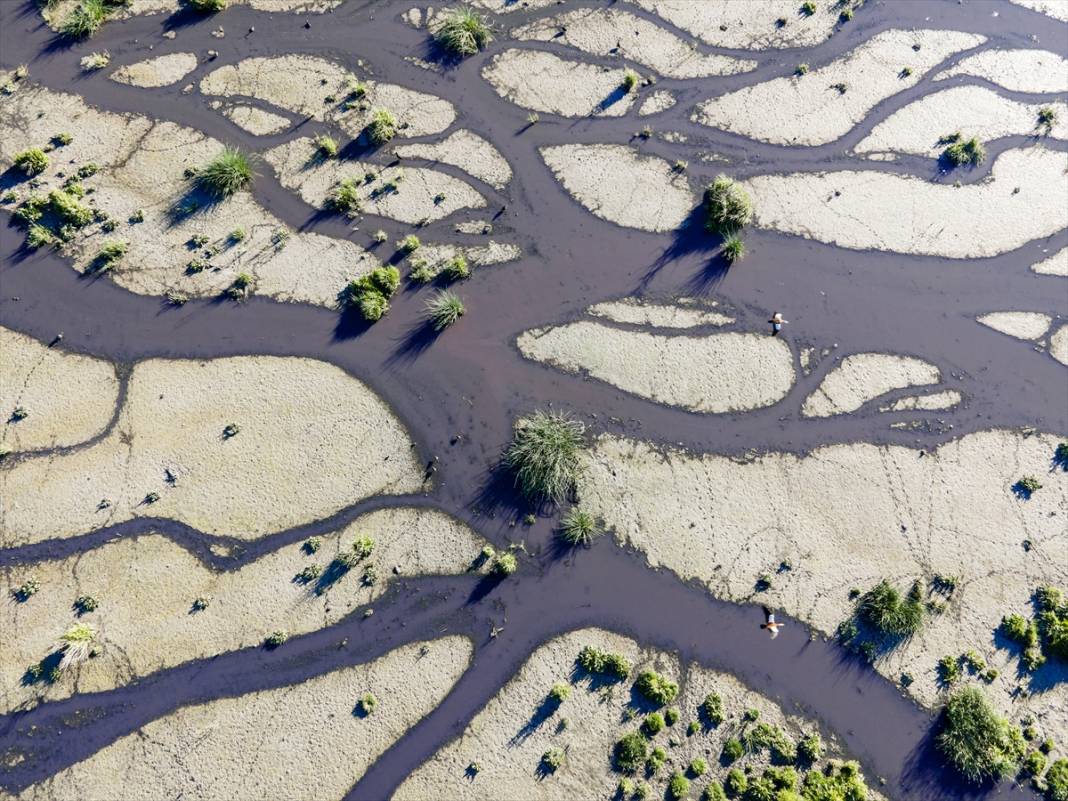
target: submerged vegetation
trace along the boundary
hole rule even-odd
[[[584,444],[585,425],[562,412],[537,410],[532,414],[515,422],[513,438],[504,455],[504,464],[514,475],[516,485],[527,498],[535,500],[547,500],[558,503],[575,492],[581,472],[579,454]]]
[[[443,50],[457,57],[464,57],[473,55],[486,47],[492,39],[491,31],[484,17],[470,7],[461,7],[448,10],[443,16],[443,20],[434,32],[434,39]]]

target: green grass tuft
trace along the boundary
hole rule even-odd
[[[704,202],[707,216],[706,228],[712,232],[722,235],[728,235],[736,232],[751,222],[753,215],[752,202],[747,192],[731,178],[721,174],[716,177],[712,184],[707,187],[704,197]]]
[[[229,197],[249,184],[255,178],[250,157],[238,148],[227,146],[210,162],[195,173],[194,179],[198,187],[209,194],[219,198]]]
[[[492,39],[491,31],[484,17],[468,6],[452,9],[446,12],[443,20],[434,33],[434,39],[443,50],[456,56],[463,57],[473,55],[486,47]]]
[[[949,764],[970,782],[979,783],[991,779],[998,779],[1013,772],[1023,755],[1024,742],[1019,732],[996,713],[982,692],[977,687],[967,687],[953,694],[946,703],[943,714],[942,728],[936,739],[937,747]]]
[[[426,302],[424,315],[436,331],[441,331],[455,323],[465,312],[465,306],[460,297],[454,293],[447,290],[442,290],[437,293]]]
[[[366,129],[369,140],[376,146],[380,146],[388,142],[396,135],[397,127],[397,121],[395,116],[389,109],[378,109],[373,112],[371,120]]]
[[[516,485],[527,498],[548,500],[559,503],[575,491],[581,472],[579,453],[584,444],[585,425],[562,412],[537,410],[532,415],[519,419],[515,424],[513,438],[504,455],[504,464],[514,473]]]
[[[926,616],[918,581],[914,583],[907,596],[903,598],[898,590],[886,580],[882,580],[873,588],[862,596],[858,608],[858,614],[863,621],[884,634],[897,637],[905,637],[913,635],[922,628]]]
[[[601,533],[595,518],[591,513],[573,506],[561,521],[561,528],[559,534],[561,540],[570,546],[589,545]]]

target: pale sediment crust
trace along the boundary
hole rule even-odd
[[[324,13],[337,7],[345,0],[229,0],[228,6],[248,5],[257,10],[279,12],[308,13]],[[138,15],[171,14],[184,10],[183,0],[130,0],[129,5],[116,7],[108,18],[115,20],[127,19]],[[51,8],[42,8],[42,16],[52,29],[59,30],[64,19],[78,4],[79,0],[60,0]]]
[[[50,347],[27,336],[0,326],[0,452],[29,451],[76,445],[102,433],[113,416],[118,399],[119,383],[115,367],[108,362]]]
[[[409,264],[423,269],[432,279],[442,272],[455,257],[463,256],[469,268],[474,268],[503,263],[519,259],[523,253],[518,246],[508,243],[501,243],[491,240],[486,245],[472,246],[462,246],[447,244],[429,244],[421,246],[409,256]]]
[[[1039,274],[1068,277],[1068,247],[1065,247],[1047,258],[1031,266],[1032,271]]]
[[[457,636],[403,646],[368,664],[340,669],[298,684],[183,707],[115,741],[87,759],[26,790],[17,797],[23,801],[51,801],[66,797],[89,801],[153,801],[158,798],[259,800],[269,798],[303,798],[313,786],[317,798],[341,798],[383,751],[439,704],[469,665],[473,649],[468,639]],[[367,692],[379,702],[372,714],[361,716],[355,707]]]
[[[2,546],[7,547],[71,536],[140,516],[173,518],[204,532],[251,539],[327,516],[370,495],[415,492],[423,486],[421,468],[406,430],[389,408],[365,385],[332,365],[311,360],[269,357],[238,357],[209,360],[148,360],[135,365],[117,425],[107,437],[89,447],[59,457],[28,459],[0,472],[2,496]],[[227,435],[230,424],[240,429]]]
[[[667,110],[674,106],[677,101],[674,95],[670,92],[662,90],[658,90],[648,95],[641,104],[638,110],[639,116],[650,116]]]
[[[588,313],[622,323],[662,328],[681,329],[703,326],[723,326],[734,322],[734,318],[726,314],[697,307],[644,302],[633,298],[625,298],[620,300],[600,303],[590,307]]]
[[[1047,15],[1060,20],[1068,22],[1068,6],[1059,0],[1009,0],[1016,4]]]
[[[667,761],[654,777],[640,772],[631,780],[650,785],[650,798],[663,799],[672,773],[685,771],[694,758],[704,759],[708,771],[700,778],[691,777],[689,798],[696,799],[710,781],[723,781],[728,769],[719,759],[725,742],[753,725],[742,720],[745,709],[757,710],[760,722],[780,727],[793,742],[818,729],[809,720],[786,713],[769,699],[748,689],[732,675],[707,669],[696,663],[682,664],[676,655],[641,646],[632,639],[596,628],[571,631],[540,646],[501,690],[475,717],[461,735],[413,772],[397,790],[392,801],[528,799],[532,801],[614,797],[620,776],[611,769],[614,742],[640,727],[642,709],[631,701],[630,687],[641,670],[652,669],[679,685],[679,694],[673,705],[680,713],[679,721],[650,738],[649,748],[662,747],[667,753]],[[628,679],[617,684],[589,676],[576,665],[576,658],[585,645],[623,656],[634,667]],[[697,709],[710,693],[719,695],[725,720],[715,728],[704,723]],[[769,764],[765,751],[746,752],[733,766],[757,774]],[[551,773],[538,767],[542,757],[552,747],[566,751],[564,766]],[[556,683],[570,687],[570,695],[555,707],[547,694]],[[844,756],[833,740],[825,757]],[[698,731],[687,734],[689,722],[699,721]],[[471,764],[479,766],[474,775],[466,771]]]
[[[303,137],[286,143],[266,152],[263,158],[276,169],[281,184],[297,192],[308,203],[318,208],[326,208],[332,190],[343,180],[354,180],[365,212],[372,213],[409,223],[439,220],[463,208],[482,208],[487,204],[482,195],[462,180],[438,171],[424,168],[395,166],[385,167],[376,164],[333,158],[327,159],[317,156],[317,146],[311,138]],[[395,188],[386,188],[390,182],[396,182]],[[370,173],[374,180],[366,180]]]
[[[503,188],[511,179],[512,171],[507,161],[491,143],[470,131],[462,129],[455,132],[445,139],[436,143],[421,143],[398,146],[395,151],[398,156],[420,158],[437,161],[457,167],[477,178],[499,189]]]
[[[541,148],[541,155],[558,180],[574,199],[598,217],[622,226],[657,232],[676,230],[693,210],[698,201],[684,174],[675,171],[667,161],[655,156],[646,156],[625,145],[604,144],[594,145],[572,144]]]
[[[987,313],[976,318],[979,323],[1000,332],[1013,337],[1026,340],[1036,340],[1046,333],[1053,319],[1048,315],[1035,312],[1005,311]]]
[[[973,137],[986,141],[1014,135],[1041,135],[1063,140],[1068,138],[1068,104],[1027,104],[1004,98],[993,91],[982,87],[964,86],[936,92],[902,108],[880,123],[855,148],[856,153],[895,152],[935,156],[947,146],[938,139],[957,132],[965,139]],[[1058,118],[1049,131],[1038,126],[1038,111],[1047,106],[1055,109]]]
[[[514,39],[547,42],[568,45],[591,55],[627,59],[643,65],[667,77],[682,79],[731,74],[749,71],[756,67],[756,62],[715,54],[703,54],[673,34],[653,23],[622,10],[596,8],[576,10],[538,20],[512,30],[509,35]]]
[[[507,14],[516,11],[524,11],[537,10],[558,4],[559,0],[521,0],[517,2],[513,0],[471,0],[471,5],[498,14]]]
[[[962,59],[956,64],[938,73],[933,80],[937,81],[960,75],[980,77],[1012,91],[1036,93],[1068,93],[1068,60],[1052,52],[1037,49],[1015,50],[996,49],[983,51]]]
[[[568,117],[604,116],[615,117],[627,113],[637,96],[635,91],[628,92],[623,86],[625,69],[607,69],[583,62],[563,59],[550,53],[532,50],[508,49],[495,56],[483,70],[482,75],[490,83],[500,96],[522,107],[536,111]]]
[[[799,13],[799,4],[793,0],[731,0],[725,3],[695,2],[691,0],[628,0],[638,6],[656,14],[668,22],[713,45],[722,47],[761,50],[815,45],[825,40],[838,21],[837,12],[830,5],[809,16]],[[786,24],[780,27],[776,21],[781,18],[786,20]]]
[[[1068,365],[1068,325],[1063,325],[1050,337],[1049,344],[1049,353],[1054,359],[1063,364]]]
[[[801,413],[803,417],[824,417],[854,412],[868,402],[892,390],[908,387],[935,384],[941,380],[941,374],[937,367],[919,358],[877,353],[864,353],[846,356],[837,367],[827,374],[819,386],[803,403]]]
[[[109,77],[116,82],[146,88],[156,88],[176,83],[196,68],[198,59],[194,53],[175,53],[146,60],[116,69]]]
[[[620,329],[599,323],[583,321],[550,328],[529,330],[518,337],[517,346],[526,358],[547,363],[566,372],[587,374],[623,390],[660,403],[705,413],[747,411],[772,405],[785,397],[794,381],[793,359],[789,348],[783,341],[762,335],[745,333],[722,333],[703,336],[665,335]]]
[[[918,83],[927,71],[952,54],[982,43],[985,37],[954,31],[921,30],[917,31],[890,30],[876,35],[841,58],[802,75],[777,78],[706,101],[698,106],[694,116],[694,121],[766,142],[788,145],[819,145],[834,141],[847,133],[881,101]]]
[[[870,249],[962,259],[993,256],[1019,247],[1030,241],[1052,235],[1068,225],[1068,217],[1063,200],[1067,186],[1068,154],[1040,147],[1003,152],[992,167],[990,176],[974,185],[959,186],[931,183],[921,178],[870,171],[851,171],[758,176],[743,182],[753,195],[756,225],[854,249]]]
[[[68,558],[7,569],[0,578],[0,591],[5,599],[30,576],[37,579],[42,589],[25,602],[0,604],[0,626],[5,632],[5,646],[0,662],[0,705],[5,713],[39,699],[55,700],[76,692],[105,691],[178,664],[260,644],[271,631],[284,630],[292,637],[333,625],[359,607],[381,597],[395,575],[460,574],[470,567],[486,543],[465,525],[441,512],[408,508],[379,510],[359,517],[343,529],[321,536],[319,550],[310,554],[297,542],[232,571],[218,572],[201,563],[194,555],[160,534],[116,540]],[[88,623],[97,630],[99,654],[53,684],[44,679],[23,685],[25,670],[53,653],[58,636],[76,621]],[[374,539],[373,553],[347,572],[331,561],[361,536]],[[80,596],[91,596],[99,604],[96,610],[78,616],[72,605]],[[323,570],[319,579],[297,580],[298,573],[313,565]],[[211,599],[206,610],[191,611],[196,598]],[[378,574],[370,584],[364,578],[371,564]]]
[[[245,130],[257,136],[269,135],[282,132],[290,127],[291,123],[286,117],[249,105],[241,104],[234,104],[223,108],[223,113],[234,123]]]
[[[648,443],[602,436],[589,454],[581,499],[590,513],[601,515],[620,540],[645,552],[652,566],[667,566],[685,580],[703,581],[714,595],[733,600],[759,600],[801,618],[829,636],[855,610],[850,588],[866,591],[885,577],[905,592],[915,578],[925,583],[933,575],[956,577],[956,589],[948,599],[936,593],[946,611],[930,615],[919,634],[876,658],[875,667],[893,681],[907,671],[915,680],[907,690],[929,708],[943,698],[935,663],[944,655],[957,656],[972,648],[1000,675],[987,688],[993,703],[1016,719],[1028,712],[1040,720],[1042,729],[1060,741],[1068,732],[1068,684],[1035,679],[1030,694],[1017,694],[1019,649],[1005,647],[995,633],[1004,614],[1030,615],[1034,588],[1048,584],[1064,586],[1064,554],[1068,546],[1068,473],[1050,468],[1060,436],[993,431],[964,436],[933,451],[860,443],[822,447],[805,456],[771,453],[745,459],[659,448]],[[1041,476],[1042,488],[1025,501],[1011,489],[1023,475]],[[769,588],[758,594],[754,585],[761,573],[771,576]],[[785,559],[792,569],[776,572]]]
[[[71,133],[73,141],[54,152],[48,169],[39,176],[41,195],[61,186],[78,168],[96,165],[99,171],[79,182],[92,192],[81,201],[99,214],[98,220],[81,229],[62,250],[79,272],[90,272],[105,242],[126,242],[127,253],[107,274],[119,285],[138,294],[217,298],[244,272],[253,279],[247,291],[285,300],[335,306],[337,292],[351,279],[378,266],[375,258],[353,243],[316,234],[294,233],[243,190],[220,202],[195,189],[185,171],[198,169],[218,155],[224,145],[199,132],[168,122],[156,122],[144,117],[103,112],[88,106],[78,97],[31,85],[22,87],[0,110],[0,168],[9,166],[18,151],[47,143],[57,130]],[[105,231],[104,220],[115,222],[115,231]],[[23,200],[30,194],[19,184],[16,189]],[[204,238],[205,245],[194,245],[195,238]]]
[[[962,394],[954,389],[923,395],[917,395],[901,398],[879,409],[883,412],[891,412],[921,410],[926,411],[950,409],[958,405],[962,400]]]
[[[441,133],[455,121],[455,110],[449,102],[434,96],[391,84],[362,80],[338,63],[318,57],[299,55],[285,55],[273,57],[254,57],[215,70],[201,80],[200,91],[207,95],[247,97],[267,102],[296,114],[335,124],[354,137],[359,136],[377,109],[389,109],[397,118],[397,133],[401,138]],[[356,85],[363,86],[364,94],[359,94]]]

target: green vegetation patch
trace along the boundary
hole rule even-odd
[[[970,782],[978,783],[991,779],[997,779],[1013,773],[1024,754],[1025,743],[1019,730],[997,714],[981,690],[976,687],[966,687],[951,695],[944,708],[941,729],[936,739],[937,747],[948,763]]]
[[[350,282],[339,295],[339,301],[343,307],[355,309],[367,320],[371,322],[377,321],[388,312],[390,307],[389,300],[399,286],[400,276],[396,267],[389,266],[378,268],[365,275]]]

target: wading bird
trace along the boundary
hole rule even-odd
[[[776,638],[779,633],[779,629],[785,624],[776,622],[774,613],[769,607],[762,606],[766,618],[766,622],[761,624],[759,628],[769,631],[772,639]]]

